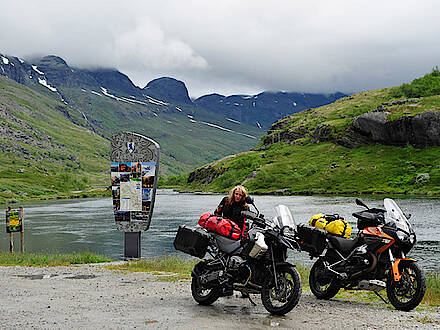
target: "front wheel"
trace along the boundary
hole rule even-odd
[[[319,259],[313,264],[309,277],[310,288],[313,294],[319,299],[323,299],[327,300],[333,298],[339,291],[341,287],[335,275],[327,270],[324,265],[323,260]]]
[[[302,291],[302,285],[300,275],[296,268],[289,266],[281,266],[277,271],[277,284],[278,288],[276,288],[274,279],[267,280],[262,289],[261,294],[262,303],[268,312],[275,315],[283,315],[289,312],[298,304]]]
[[[426,289],[426,279],[422,270],[417,263],[411,262],[405,262],[399,264],[398,268],[401,276],[401,280],[397,282],[394,281],[392,270],[389,274],[387,284],[387,295],[390,302],[396,309],[404,311],[410,311],[420,304],[424,296]]]

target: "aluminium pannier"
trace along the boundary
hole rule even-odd
[[[184,225],[180,225],[178,229],[176,236],[173,242],[175,249],[196,257],[201,258],[205,257],[210,240],[209,234],[202,229],[191,228]]]

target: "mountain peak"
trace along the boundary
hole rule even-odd
[[[68,65],[66,61],[60,57],[55,55],[49,55],[42,58],[38,61],[38,64],[47,65],[51,64],[54,65],[59,65],[63,66],[68,67]]]
[[[144,88],[145,93],[153,97],[160,99],[175,101],[181,103],[193,104],[188,94],[188,91],[184,83],[174,78],[168,77],[162,77],[153,80],[148,83]]]

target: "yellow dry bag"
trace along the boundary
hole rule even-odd
[[[352,229],[349,223],[346,222],[343,218],[336,214],[334,215],[326,215],[322,213],[313,215],[309,223],[311,226],[326,230],[328,232],[348,239],[351,235],[351,231]]]

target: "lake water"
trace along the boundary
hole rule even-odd
[[[124,234],[115,229],[112,207],[112,202],[110,198],[46,201],[24,203],[25,247],[26,252],[62,253],[87,250],[117,259],[123,259],[124,243]],[[152,222],[149,230],[141,234],[142,257],[151,257],[179,253],[175,251],[172,244],[178,226],[182,224],[195,226],[201,213],[208,211],[213,212],[222,196],[214,195],[181,194],[166,190],[158,190]],[[403,212],[412,214],[411,221],[416,232],[418,241],[410,255],[418,260],[425,270],[440,271],[440,199],[426,199],[410,198],[408,199],[395,199]],[[353,228],[353,234],[357,232],[355,220],[350,214],[363,208],[356,205],[354,197],[280,196],[254,196],[256,206],[268,218],[275,215],[274,207],[279,204],[284,204],[289,207],[297,223],[307,223],[311,216],[317,213],[337,213],[350,222]],[[0,226],[0,238],[0,251],[9,251],[9,237],[6,233],[4,219]],[[299,263],[308,265],[312,263],[305,252],[290,251],[289,256]],[[369,206],[383,207],[382,200],[363,198]],[[14,234],[14,247],[17,252],[20,248],[20,234]],[[1,215],[6,214],[3,208]]]

